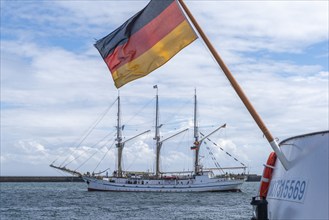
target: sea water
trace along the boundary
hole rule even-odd
[[[259,183],[255,182],[248,182],[244,183],[240,192],[183,193],[165,193],[143,192],[88,192],[85,183],[79,183],[68,182],[64,183],[0,183],[0,219],[76,219],[130,219],[250,219],[252,215],[252,209],[250,204],[251,198],[257,194]]]

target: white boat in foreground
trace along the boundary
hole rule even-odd
[[[255,197],[252,202],[255,211],[253,219],[329,219],[328,206],[329,208],[328,198],[329,194],[328,190],[329,182],[328,183],[329,166],[328,162],[329,158],[329,131],[324,131],[292,137],[281,142],[280,147],[283,153],[287,157],[290,167],[286,170],[278,159],[273,166],[272,176],[270,176],[268,186],[264,188],[264,193],[261,189],[261,197],[258,201]],[[268,164],[266,169],[272,169]],[[261,184],[266,184],[264,180]]]

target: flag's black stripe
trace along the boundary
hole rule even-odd
[[[131,36],[138,31],[164,11],[174,0],[152,0],[145,8],[136,14],[128,20],[122,25],[111,33],[103,38],[97,41],[94,46],[97,48],[101,55],[104,59],[110,54],[111,54],[116,47],[126,43]]]

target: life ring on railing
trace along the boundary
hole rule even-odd
[[[272,152],[269,156],[266,164],[264,168],[263,174],[261,179],[260,190],[260,196],[262,199],[262,197],[266,198],[268,192],[269,186],[272,176],[273,171],[277,157],[275,152]]]

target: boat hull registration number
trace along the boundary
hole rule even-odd
[[[308,183],[306,180],[286,179],[273,179],[275,180],[271,180],[270,189],[269,187],[267,198],[275,199],[284,200],[303,203],[305,196]]]

